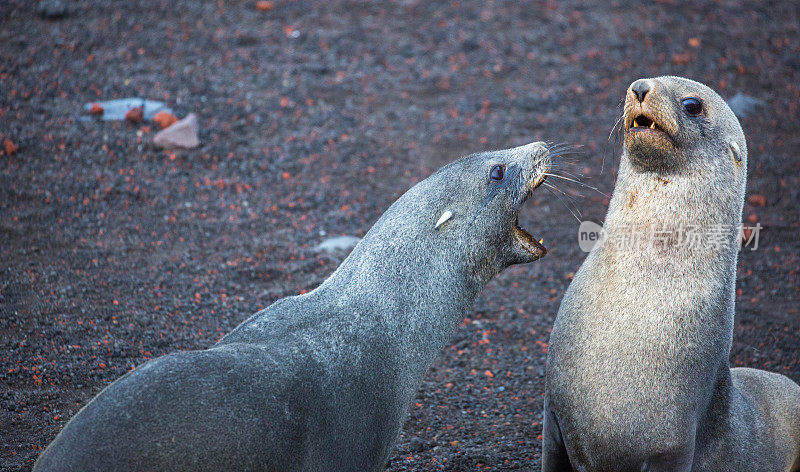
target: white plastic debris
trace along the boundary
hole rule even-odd
[[[100,118],[105,121],[116,120],[124,120],[127,112],[132,109],[143,106],[143,119],[146,121],[152,120],[155,114],[162,112],[172,113],[172,110],[166,106],[164,102],[148,100],[140,98],[127,98],[86,103],[83,107],[85,111],[89,112],[94,104],[100,105],[104,110]]]
[[[335,237],[331,237],[326,239],[317,246],[316,247],[316,251],[321,251],[332,252],[342,250],[349,250],[356,246],[361,239],[353,236],[337,236]]]

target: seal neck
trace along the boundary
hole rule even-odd
[[[598,306],[597,311],[604,316],[620,318],[614,321],[627,327],[627,316],[635,315],[637,330],[631,336],[652,344],[654,339],[663,341],[667,349],[684,345],[683,359],[690,359],[695,355],[705,357],[710,349],[721,359],[727,360],[733,329],[736,272],[744,188],[742,182],[728,182],[724,186],[710,174],[712,170],[664,174],[636,171],[624,157],[621,162],[618,180],[604,224],[607,237],[604,244],[590,254],[582,268],[581,283],[588,285],[601,280],[605,294],[603,300],[615,300],[614,306],[635,306],[636,310],[621,313]],[[686,340],[702,339],[703,343],[693,344]],[[690,353],[689,345],[697,347],[698,353]]]
[[[441,240],[431,240],[436,236],[422,230],[417,234],[398,235],[394,225],[384,225],[394,231],[383,231],[379,221],[332,275],[309,295],[322,297],[327,301],[345,309],[337,310],[338,323],[345,327],[359,324],[358,329],[370,331],[373,341],[378,340],[392,347],[407,374],[419,380],[458,327],[477,296],[488,281],[499,272],[499,268],[471,270],[469,251],[443,244]]]
[[[648,229],[662,233],[672,233],[678,235],[690,233],[695,237],[715,237],[712,254],[704,254],[704,257],[720,256],[728,258],[738,252],[737,238],[740,230],[744,193],[744,181],[732,182],[729,176],[722,176],[713,168],[694,168],[689,171],[668,173],[648,172],[637,171],[627,156],[623,154],[616,186],[609,207],[604,226],[607,232],[632,231],[642,232]],[[696,253],[709,249],[709,245],[683,244],[679,237],[671,241],[670,253]]]

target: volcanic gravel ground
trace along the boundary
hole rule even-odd
[[[765,102],[743,122],[750,149],[748,196],[743,217],[762,226],[759,250],[741,252],[732,364],[770,369],[800,381],[799,253],[800,197],[800,10],[795,2],[698,1],[614,2],[401,1],[388,3],[277,1],[260,11],[254,1],[70,1],[65,19],[42,20],[32,0],[0,1],[0,137],[19,145],[17,153],[0,152],[0,457],[3,470],[25,470],[71,416],[104,386],[146,360],[174,351],[208,347],[252,313],[285,296],[313,289],[344,259],[345,253],[319,253],[313,248],[328,235],[363,235],[394,199],[443,164],[467,153],[543,140],[583,145],[583,153],[567,163],[588,184],[611,194],[621,151],[611,133],[626,86],[636,78],[667,74],[687,76],[706,83],[728,98],[740,92]],[[549,331],[564,291],[584,257],[577,244],[578,222],[558,198],[541,187],[525,207],[520,222],[544,241],[551,253],[537,263],[508,269],[489,285],[424,380],[387,468],[392,471],[539,470],[544,365]],[[83,103],[132,95],[165,101],[181,116],[194,111],[200,116],[202,147],[191,151],[164,152],[151,146],[154,123],[100,122],[81,113]],[[553,178],[586,219],[601,221],[608,203],[606,195]]]

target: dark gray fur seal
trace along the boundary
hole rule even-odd
[[[35,467],[35,471],[258,471],[361,472],[382,470],[423,376],[485,284],[507,266],[539,260],[547,250],[516,224],[520,206],[545,177],[551,154],[542,142],[506,150],[472,155],[447,165],[408,191],[386,211],[342,264],[323,284],[308,294],[284,298],[244,322],[210,349],[172,354],[148,362],[111,384],[77,413],[42,454]]]
[[[635,81],[627,92],[624,114],[625,138],[618,179],[604,225],[608,239],[590,252],[564,296],[549,342],[543,434],[543,471],[639,472],[643,471],[786,472],[800,469],[800,387],[785,376],[758,370],[728,367],[733,332],[735,288],[739,233],[746,181],[746,143],[739,122],[721,97],[703,84],[677,77],[661,77]],[[645,241],[631,241],[631,234],[649,235]],[[694,245],[681,235],[702,235]]]

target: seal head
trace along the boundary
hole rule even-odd
[[[547,251],[540,238],[532,235],[518,224],[520,209],[531,194],[545,179],[550,166],[551,154],[548,146],[541,141],[509,149],[477,153],[463,157],[445,166],[412,188],[396,201],[353,251],[350,257],[359,258],[363,246],[374,248],[382,245],[388,253],[418,254],[420,245],[453,257],[458,254],[461,266],[485,282],[510,265],[531,262],[543,257]]]
[[[667,76],[655,78],[640,79],[632,83],[628,89],[624,106],[625,146],[631,161],[641,170],[649,171],[676,172],[694,164],[693,159],[713,159],[721,157],[731,157],[730,162],[719,163],[726,166],[734,165],[744,167],[747,153],[745,139],[736,117],[721,97],[710,88],[700,83],[680,77]]]
[[[538,142],[505,150],[482,153],[466,157],[461,164],[466,168],[474,169],[475,176],[484,175],[483,179],[474,179],[477,186],[472,192],[484,194],[477,209],[472,205],[465,205],[460,209],[464,216],[472,216],[468,226],[476,226],[476,220],[482,220],[480,227],[488,226],[489,231],[486,235],[494,240],[507,242],[504,252],[510,258],[509,263],[522,263],[535,261],[547,253],[541,239],[537,239],[519,225],[519,213],[522,205],[537,187],[544,182],[551,160],[550,151],[545,143]]]

